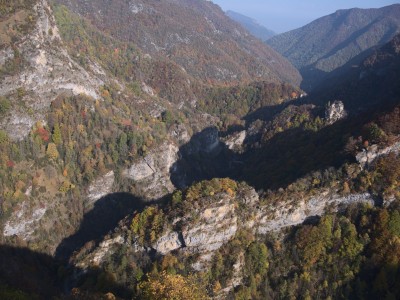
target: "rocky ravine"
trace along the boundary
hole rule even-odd
[[[114,232],[105,237],[96,248],[93,243],[90,250],[84,248],[74,256],[73,260],[77,266],[84,269],[92,267],[100,267],[108,261],[112,255],[127,247],[130,253],[138,256],[149,255],[163,256],[173,252],[173,256],[179,255],[196,257],[191,265],[194,271],[206,271],[210,268],[215,252],[234,238],[241,229],[251,230],[255,234],[264,234],[302,223],[310,217],[321,216],[327,211],[334,212],[353,203],[363,203],[374,205],[374,200],[370,194],[352,194],[345,196],[341,196],[328,190],[320,190],[317,196],[308,197],[299,201],[293,199],[276,207],[260,203],[258,195],[254,189],[242,183],[235,194],[224,192],[197,199],[190,209],[181,216],[168,221],[164,226],[164,233],[151,244],[142,244],[139,237],[130,230],[131,217],[125,218]],[[241,284],[243,278],[240,271],[244,263],[243,252],[238,257],[233,269],[232,277],[218,294],[216,298],[224,298],[231,289]]]
[[[197,271],[205,268],[212,257],[213,252],[232,239],[240,229],[251,229],[254,233],[263,234],[273,231],[278,231],[286,227],[300,224],[310,217],[323,215],[327,211],[334,212],[347,205],[354,203],[363,203],[374,205],[375,201],[370,193],[358,194],[352,194],[344,196],[325,190],[319,191],[318,196],[314,196],[297,201],[293,199],[278,206],[262,205],[255,190],[247,185],[242,185],[234,196],[228,193],[219,193],[215,195],[197,199],[196,203],[191,210],[186,212],[184,216],[176,218],[166,225],[167,229],[150,247],[140,244],[137,237],[119,229],[104,239],[96,249],[83,259],[79,259],[79,266],[84,267],[91,265],[98,265],[103,262],[102,258],[116,250],[121,244],[129,245],[137,251],[154,251],[161,256],[174,251],[182,251],[186,253],[199,254],[199,259],[193,266]],[[175,224],[184,222],[180,230],[174,230]],[[123,223],[123,227],[127,229],[130,221],[126,219]]]

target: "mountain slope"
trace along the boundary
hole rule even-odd
[[[263,81],[212,85],[189,74],[174,60],[155,52],[150,55],[132,42],[120,40],[62,6],[54,6],[54,13],[46,0],[21,0],[11,12],[0,3],[0,19],[4,44],[0,46],[0,91],[5,93],[0,99],[0,299],[208,299],[306,299],[399,298],[400,224],[400,105],[400,40],[398,36],[366,60],[337,87],[302,98],[300,90],[288,84]],[[8,123],[19,110],[36,122],[14,137],[16,129]],[[54,259],[39,252],[55,255]]]
[[[263,41],[265,41],[270,38],[276,35],[273,31],[268,29],[260,24],[255,20],[251,18],[236,12],[228,10],[226,13],[229,17],[239,23],[251,33],[255,36]]]
[[[353,66],[357,64],[370,54],[373,48],[387,43],[396,33],[400,32],[400,4],[396,4],[378,9],[359,9],[339,10],[331,15],[320,18],[307,25],[295,30],[284,33],[274,37],[267,41],[268,44],[290,60],[300,71],[304,79],[302,85],[304,89],[309,90],[316,86],[319,82],[325,78],[327,74],[336,70],[351,61],[351,65],[348,65],[344,73]]]
[[[143,51],[155,57],[167,57],[185,69],[188,73],[205,81],[211,80],[223,82],[230,82],[246,80],[254,80],[285,81],[294,84],[298,84],[300,79],[298,72],[283,58],[279,54],[250,35],[233,21],[228,18],[218,6],[209,1],[185,0],[152,1],[148,0],[132,1],[125,1],[119,0],[113,1],[99,0],[93,1],[75,0],[57,1],[67,6],[73,11],[90,20],[96,27],[120,40],[132,41]]]
[[[231,178],[240,179],[241,183],[225,178],[199,182],[168,197],[164,203],[149,206],[127,217],[97,245],[90,241],[72,256],[72,260],[79,268],[90,269],[97,266],[105,272],[112,272],[118,282],[130,288],[132,294],[143,293],[135,287],[144,285],[130,279],[133,274],[150,273],[140,280],[154,277],[164,282],[162,272],[156,276],[154,269],[168,274],[198,274],[197,282],[200,286],[206,281],[208,295],[214,299],[229,299],[234,297],[248,299],[273,299],[286,294],[294,299],[305,297],[318,298],[323,288],[326,298],[354,298],[355,294],[370,295],[364,299],[374,299],[381,293],[399,296],[398,283],[394,280],[389,289],[384,286],[393,279],[380,278],[393,272],[384,264],[395,258],[393,267],[398,268],[399,246],[396,236],[400,234],[399,200],[400,150],[400,106],[398,75],[400,68],[399,35],[363,63],[365,74],[359,83],[349,80],[347,89],[336,87],[346,105],[356,102],[362,113],[352,106],[347,117],[343,114],[337,120],[331,120],[329,114],[321,117],[326,103],[315,102],[312,106],[294,102],[282,107],[270,120],[259,119],[247,126],[243,137],[234,141],[241,149],[223,166]],[[208,154],[206,145],[200,145],[204,152],[189,156],[181,150],[185,165],[199,163],[200,168],[206,166],[207,154],[219,162],[236,150],[227,143],[225,148],[219,142]],[[362,104],[364,89],[368,93],[375,89],[376,102],[369,100]],[[185,146],[190,153],[197,143],[194,139]],[[88,287],[81,285],[82,293]],[[311,288],[304,290],[305,285]]]
[[[0,128],[6,128],[12,138],[20,139],[27,135],[34,123],[42,118],[56,95],[65,92],[69,92],[76,95],[84,93],[94,98],[99,98],[98,88],[103,84],[103,72],[93,64],[89,65],[87,69],[83,68],[70,57],[63,45],[54,18],[46,1],[26,1],[29,5],[15,9],[17,13],[2,17],[2,37],[0,52],[0,96],[5,96],[11,100],[10,109],[13,113],[3,117],[0,121]],[[18,25],[16,31],[3,29],[12,27],[15,21]],[[24,17],[29,20],[28,24],[24,23]]]
[[[224,123],[229,127],[231,118],[221,122],[221,115],[232,115],[229,103],[218,103],[218,99],[244,90],[249,97],[247,103],[235,103],[243,109],[233,118],[238,120],[246,113],[266,104],[272,105],[286,100],[297,88],[281,83],[275,75],[265,75],[262,79],[270,81],[251,84],[245,82],[235,83],[239,78],[228,82],[229,87],[219,81],[215,88],[221,93],[213,93],[212,76],[203,72],[203,79],[190,74],[179,64],[162,53],[145,53],[133,41],[126,41],[98,28],[82,17],[57,4],[50,6],[47,0],[23,0],[11,8],[0,3],[0,131],[0,205],[1,241],[7,244],[32,244],[39,251],[53,254],[62,239],[76,231],[80,225],[84,212],[99,204],[102,197],[113,192],[131,193],[130,198],[115,194],[118,201],[106,201],[105,207],[117,205],[109,210],[115,211],[114,217],[109,216],[95,231],[97,236],[107,231],[136,206],[135,202],[156,200],[176,190],[171,174],[179,157],[179,148],[190,140],[191,136],[207,127]],[[207,46],[218,54],[218,43],[227,39],[216,34]],[[216,106],[211,116],[206,108],[209,100]],[[155,41],[164,28],[153,28]],[[256,79],[247,74],[248,81]],[[211,133],[211,139],[218,138]]]

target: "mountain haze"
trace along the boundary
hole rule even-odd
[[[267,41],[268,44],[290,60],[300,71],[303,77],[302,87],[307,90],[312,89],[330,73],[339,70],[344,72],[360,62],[371,53],[374,48],[388,42],[396,33],[400,32],[400,4],[397,4],[377,9],[357,9],[339,10],[332,14],[318,19],[298,29],[287,32],[274,37]]]
[[[265,41],[270,38],[276,35],[276,33],[271,30],[268,29],[262,25],[257,21],[251,18],[236,12],[228,10],[226,13],[229,17],[239,23],[251,33],[256,37],[257,37],[263,41]]]

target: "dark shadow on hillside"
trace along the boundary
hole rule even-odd
[[[277,134],[270,139],[262,143],[261,146],[247,151],[240,158],[244,163],[241,175],[236,179],[245,181],[257,189],[277,189],[281,187],[285,187],[300,178],[315,171],[322,171],[332,167],[338,168],[346,162],[354,162],[356,158],[344,151],[346,145],[349,137],[360,136],[364,125],[375,119],[380,115],[391,111],[399,102],[397,95],[397,98],[381,102],[377,105],[364,110],[358,114],[354,114],[343,120],[339,121],[332,125],[327,126],[316,132],[299,129],[287,130]]]
[[[87,242],[92,241],[98,242],[103,237],[110,231],[116,227],[123,218],[135,211],[142,210],[145,206],[153,204],[155,202],[146,202],[139,198],[129,193],[112,193],[100,199],[95,203],[94,208],[85,214],[78,231],[69,237],[65,238],[60,244],[56,250],[55,258],[63,260],[68,260],[74,252],[84,246]]]
[[[179,188],[186,187],[197,181],[210,179],[216,177],[228,177],[235,180],[244,181],[258,190],[276,189],[283,188],[303,177],[316,171],[323,171],[332,167],[337,168],[341,166],[346,162],[355,162],[354,157],[344,151],[349,136],[359,136],[362,126],[373,119],[377,112],[382,112],[385,108],[389,109],[390,105],[383,105],[371,110],[367,110],[359,114],[337,122],[332,125],[323,128],[316,132],[299,128],[287,130],[276,134],[268,140],[262,141],[259,136],[257,141],[244,140],[249,144],[244,153],[236,153],[221,142],[216,143],[218,132],[216,128],[209,128],[193,136],[190,142],[180,148],[180,158],[171,169],[171,181]],[[285,105],[274,108],[279,112]],[[206,148],[209,145],[214,145],[213,149]]]
[[[195,182],[203,180],[207,180],[218,177],[229,177],[233,178],[237,177],[237,173],[240,169],[236,167],[241,164],[238,155],[232,151],[223,143],[219,139],[219,133],[216,127],[209,127],[200,132],[193,135],[190,141],[179,149],[180,158],[171,168],[171,182],[178,188],[184,188]]]
[[[394,64],[385,69],[385,73],[379,73],[383,70],[379,68],[372,68],[368,69],[362,68],[344,78],[337,77],[334,79],[327,80],[327,85],[321,85],[316,91],[311,93],[303,101],[306,103],[310,103],[319,105],[323,105],[329,101],[340,100],[344,103],[346,111],[352,114],[357,114],[375,107],[379,110],[383,108],[383,106],[390,105],[397,102],[400,93],[399,64]],[[366,75],[360,79],[360,71]]]
[[[77,282],[84,296],[73,299],[90,299],[88,295],[93,295],[97,293],[103,294],[108,292],[112,292],[116,295],[125,299],[131,299],[133,292],[117,284],[109,277],[104,276],[101,270],[94,269],[82,270],[73,266],[67,266],[49,255],[38,253],[26,248],[22,248],[0,245],[0,298],[5,299],[72,299],[68,297],[70,290],[75,286],[71,285],[76,274],[82,274],[81,282]],[[82,287],[84,282],[86,282],[85,287]]]
[[[347,140],[344,137],[351,134],[348,129],[353,127],[349,127],[348,122],[338,122],[338,123],[324,128],[317,132],[309,131],[305,131],[301,129],[291,129],[277,134],[269,140],[263,143],[261,147],[247,151],[244,155],[245,166],[243,167],[242,175],[237,179],[245,181],[259,190],[283,188],[297,180],[312,172],[340,166],[345,162],[353,159],[342,151]]]
[[[389,43],[396,34],[395,30],[387,32],[375,46],[363,51],[341,66],[329,72],[322,71],[316,68],[315,64],[303,67],[300,71],[303,78],[303,80],[300,87],[304,90],[310,93],[319,92],[329,89],[342,84],[346,81],[356,81],[362,79],[365,75],[365,68],[363,68],[363,62],[374,53],[383,49],[386,54],[391,53],[391,44]],[[340,45],[336,48],[324,58],[328,57],[333,54],[343,46]],[[374,64],[374,68],[380,67],[375,65]],[[394,63],[394,58],[391,63]],[[343,43],[346,44],[347,40]]]
[[[326,72],[316,68],[315,64],[309,66],[303,67],[300,71],[303,78],[302,82],[300,86],[301,88],[309,93],[314,92],[322,91],[335,86],[353,78],[354,79],[358,79],[360,75],[360,64],[369,56],[374,52],[375,48],[369,49],[362,52],[353,58],[342,66],[335,69],[330,72]]]
[[[253,122],[257,120],[267,121],[267,122],[272,120],[274,116],[278,114],[290,105],[297,105],[299,104],[301,99],[297,99],[297,100],[288,101],[281,104],[269,106],[262,107],[254,111],[243,117],[243,119],[246,123],[246,127],[247,127]]]

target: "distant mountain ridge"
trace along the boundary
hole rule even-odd
[[[343,73],[358,64],[371,53],[374,48],[381,46],[391,40],[396,34],[400,32],[400,4],[396,4],[377,9],[357,9],[339,10],[332,14],[318,19],[298,29],[281,34],[272,38],[267,42],[269,45],[291,61],[300,71],[303,77],[302,87],[307,90],[311,90],[320,82],[325,79],[327,74],[340,68]],[[346,70],[342,70],[344,66]]]
[[[265,41],[272,37],[276,35],[276,33],[260,24],[254,19],[251,18],[236,12],[229,10],[226,13],[227,16],[239,23],[246,29],[255,36],[262,40],[263,41]]]
[[[190,75],[206,81],[231,82],[262,80],[287,82],[297,85],[300,81],[300,76],[297,70],[284,58],[278,53],[252,36],[235,22],[228,18],[218,6],[208,1],[186,0],[176,0],[160,1],[140,0],[134,1],[116,0],[112,1],[104,0],[85,1],[81,0],[57,0],[59,4],[65,5],[74,12],[90,20],[94,26],[120,40],[134,42],[143,52],[155,57],[166,57],[185,69]]]

